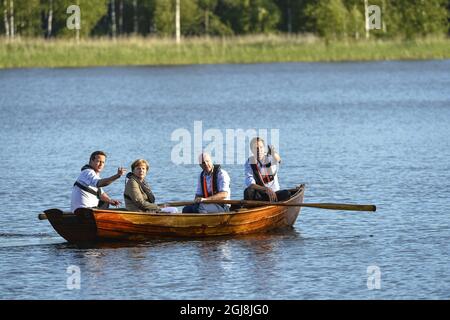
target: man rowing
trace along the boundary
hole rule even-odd
[[[199,155],[199,164],[202,169],[197,184],[197,188],[194,200],[195,204],[187,206],[183,208],[183,213],[208,213],[229,212],[229,205],[225,204],[201,203],[205,200],[229,200],[231,191],[230,188],[230,178],[227,172],[220,167],[220,165],[214,165],[209,154],[205,152]]]
[[[250,147],[253,154],[245,163],[245,182],[246,188],[244,192],[244,200],[270,201],[271,202],[284,201],[290,198],[290,192],[287,190],[280,190],[280,187],[278,179],[278,170],[282,159],[273,146],[269,146],[269,152],[265,154],[265,144],[263,139],[259,137],[254,137],[250,143]]]

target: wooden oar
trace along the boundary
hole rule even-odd
[[[267,206],[272,205],[276,206],[297,207],[308,207],[324,209],[335,210],[358,211],[376,211],[376,205],[345,204],[339,203],[301,203],[297,204],[260,201],[248,200],[205,200],[201,203],[212,204],[230,204],[239,205],[262,206]],[[182,206],[191,205],[196,202],[190,201],[184,201],[180,202],[170,202],[165,205],[172,206]],[[164,204],[160,204],[161,206]]]

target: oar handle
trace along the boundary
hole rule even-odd
[[[42,213],[38,214],[38,219],[40,220],[44,220],[48,219],[47,215],[45,213]]]

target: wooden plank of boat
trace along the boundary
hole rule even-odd
[[[100,240],[118,239],[123,240],[140,240],[148,238],[171,237],[200,237],[243,234],[263,232],[284,227],[293,226],[300,212],[301,207],[286,207],[271,205],[257,207],[243,208],[235,211],[212,214],[181,214],[134,212],[114,209],[110,210],[83,208],[77,209],[74,214],[70,213],[64,213],[57,209],[44,211],[50,222],[57,232],[69,242],[86,242]],[[305,186],[301,185],[291,191],[294,195],[284,203],[298,204],[303,202]]]
[[[243,234],[268,231],[277,228],[292,226],[300,211],[300,207],[283,207],[270,205],[267,206],[222,213],[212,214],[169,214],[159,213],[151,214],[122,211],[115,211],[96,209],[83,209],[92,211],[97,227],[97,234],[100,239],[123,239],[132,240],[150,237],[198,237]],[[294,190],[295,193],[286,203],[302,203],[304,194],[304,186],[300,186]]]

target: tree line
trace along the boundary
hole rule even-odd
[[[328,39],[357,38],[363,37],[365,33],[367,4],[378,6],[381,10],[381,28],[369,31],[372,37],[383,38],[403,37],[408,38],[438,34],[449,34],[450,0],[179,0],[180,30],[182,36],[225,36],[268,33],[311,33]],[[0,0],[0,13],[3,17],[0,27],[0,33],[8,38],[21,37],[39,37],[50,38],[71,36],[74,32],[65,26],[69,15],[67,8],[71,5],[78,5],[81,13],[81,23],[80,36],[84,37],[107,36],[111,37],[130,36],[175,36],[176,0]]]

